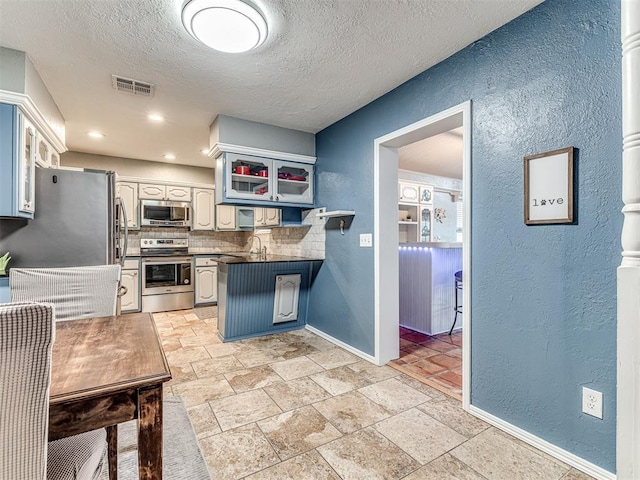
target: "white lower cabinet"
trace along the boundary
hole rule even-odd
[[[291,274],[289,275],[277,275],[275,282],[275,292],[273,318],[273,324],[298,320],[298,311],[299,297],[301,282],[301,274]]]
[[[120,298],[121,306],[121,313],[140,311],[140,289],[139,260],[135,260],[126,260],[121,273],[121,285],[127,288],[127,293]]]
[[[214,259],[206,258],[196,258],[195,279],[195,305],[208,304],[217,302],[217,265]]]

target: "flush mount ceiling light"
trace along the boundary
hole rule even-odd
[[[219,51],[230,53],[238,53],[247,51],[257,47],[263,43],[267,36],[267,24],[260,12],[253,7],[240,0],[189,0],[184,6],[182,12],[182,21],[187,31],[195,38],[209,47]]]
[[[165,120],[163,116],[156,114],[149,114],[147,118],[152,121],[157,122],[159,123],[164,121]]]
[[[96,131],[90,131],[89,133],[88,131],[88,136],[98,139],[103,138],[105,135],[103,133]]]
[[[163,157],[168,160],[175,160],[176,158],[176,156],[175,155],[171,153],[168,153],[163,156]]]

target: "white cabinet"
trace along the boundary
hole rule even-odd
[[[171,200],[176,201],[185,201],[187,202],[191,200],[191,189],[188,187],[168,185],[151,184],[145,183],[139,183],[139,199]]]
[[[216,205],[216,230],[236,230],[237,226],[236,217],[236,207],[227,205]]]
[[[420,187],[420,204],[433,204],[434,187],[430,186],[422,185]]]
[[[233,199],[249,200],[256,203],[281,203],[291,205],[306,205],[313,204],[314,192],[314,165],[308,164],[277,160],[249,155],[243,155],[232,153],[224,153],[217,161],[217,178],[224,178],[224,185],[218,184],[220,200]]]
[[[399,182],[398,200],[399,202],[408,203],[418,203],[420,190],[420,186],[415,184]]]
[[[398,207],[399,243],[430,242],[432,237],[433,203],[434,187],[430,185],[416,184],[404,181],[400,181],[398,185],[398,194],[399,200]]]
[[[139,260],[132,260],[130,259],[125,261],[121,274],[121,285],[127,288],[127,292],[120,298],[121,306],[121,310],[123,313],[140,311],[140,285],[139,264]]]
[[[19,159],[19,205],[19,211],[28,214],[33,214],[35,210],[35,181],[36,143],[36,128],[19,112],[18,117],[21,128]]]
[[[210,189],[194,188],[192,198],[192,230],[212,231],[215,229],[214,190]]]
[[[294,321],[298,319],[298,311],[299,297],[301,282],[301,274],[291,274],[289,275],[277,275],[276,279],[273,318],[273,324]]]
[[[134,182],[117,182],[116,195],[123,200],[126,211],[128,228],[133,229],[139,228],[138,211],[138,184]]]
[[[44,168],[58,168],[59,164],[59,157],[50,144],[38,131],[36,138],[37,143],[36,154],[36,166]]]
[[[254,228],[268,227],[279,226],[281,222],[281,216],[280,214],[281,210],[276,208],[268,208],[256,207],[253,209],[254,213]]]
[[[420,210],[420,216],[419,220],[420,224],[420,242],[431,242],[432,237],[433,207],[421,205]]]
[[[195,305],[209,304],[217,302],[217,264],[214,258],[196,257],[195,262]]]

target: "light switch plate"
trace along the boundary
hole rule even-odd
[[[366,234],[360,234],[360,247],[372,247],[372,235],[373,234],[370,233]]]

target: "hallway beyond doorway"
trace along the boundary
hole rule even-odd
[[[388,365],[458,400],[462,400],[462,330],[457,330],[451,336],[445,333],[433,336],[428,335],[400,326],[400,357],[396,360],[391,361]]]

